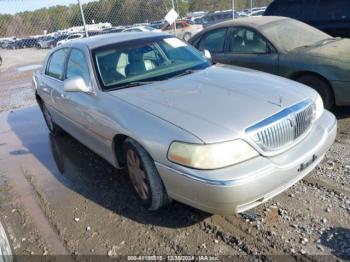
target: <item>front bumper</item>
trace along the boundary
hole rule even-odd
[[[156,162],[156,166],[170,197],[181,202],[210,213],[221,214],[226,214],[239,213],[252,208],[268,200],[287,189],[300,180],[314,169],[321,161],[335,139],[337,131],[337,123],[335,117],[327,111],[316,121],[311,131],[306,138],[289,150],[279,155],[268,158],[261,156],[237,165],[222,169],[209,171],[195,170],[178,166],[169,166]]]

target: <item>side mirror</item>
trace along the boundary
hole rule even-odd
[[[78,77],[73,77],[64,81],[64,91],[67,92],[77,92],[92,93],[92,88],[87,85],[82,77],[76,76]]]
[[[203,50],[204,57],[211,61],[212,61],[212,57],[210,51],[209,52],[206,48],[205,50]]]

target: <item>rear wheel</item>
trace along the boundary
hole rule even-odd
[[[149,210],[157,210],[163,207],[169,203],[169,199],[165,188],[163,184],[156,168],[153,160],[148,153],[144,150],[142,146],[132,139],[128,138],[124,143],[124,154],[125,160],[129,175],[130,181],[132,185],[137,197],[144,207]]]
[[[334,105],[334,96],[332,91],[327,82],[321,78],[317,76],[311,75],[304,75],[300,77],[295,80],[297,81],[308,86],[309,86],[318,92],[323,100],[324,106],[327,109],[331,109]]]
[[[43,103],[41,107],[42,108],[42,112],[47,126],[51,134],[55,136],[59,135],[63,133],[63,131],[54,121],[50,113],[47,108],[47,106]]]

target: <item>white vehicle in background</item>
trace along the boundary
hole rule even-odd
[[[148,26],[134,26],[129,28],[128,28],[122,31],[123,32],[158,32],[158,33],[162,31],[160,29],[156,29],[152,27]]]
[[[85,37],[85,34],[81,33],[76,33],[78,34],[73,34],[69,35],[66,39],[60,40],[62,41],[57,42],[57,46],[58,46],[73,40],[75,39],[79,39]]]
[[[176,21],[176,36],[180,39],[187,41],[194,35],[203,30],[203,26],[198,24],[189,24],[188,22],[179,20],[181,21]],[[174,25],[167,25],[163,28],[163,32],[170,33],[168,34],[173,34],[174,32]]]
[[[265,12],[266,11],[262,9],[260,10],[254,11],[249,14],[249,16],[263,16],[263,15]]]

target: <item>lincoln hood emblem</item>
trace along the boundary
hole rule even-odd
[[[274,105],[278,106],[282,108],[283,106],[283,97],[281,96],[278,97],[278,102],[268,101],[268,103],[270,103]]]

